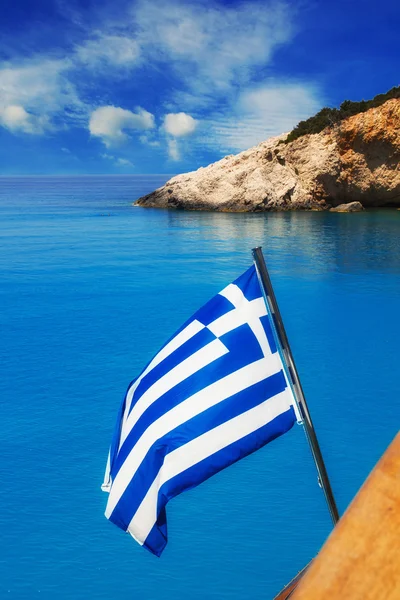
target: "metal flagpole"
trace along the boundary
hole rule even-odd
[[[339,521],[339,515],[323,458],[315,431],[302,388],[281,316],[261,247],[257,247],[252,250],[254,259],[264,291],[269,308],[271,312],[287,366],[292,382],[293,391],[296,398],[303,422],[306,434],[318,473],[319,483],[323,490],[332,520],[334,525]]]

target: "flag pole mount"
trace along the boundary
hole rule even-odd
[[[316,434],[300,381],[283,322],[263,254],[261,247],[255,247],[252,251],[255,264],[260,278],[267,302],[281,346],[284,358],[292,384],[292,388],[296,399],[303,423],[306,435],[316,467],[318,475],[318,481],[324,493],[334,527],[339,519],[339,515],[334,496]]]

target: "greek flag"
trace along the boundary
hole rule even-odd
[[[290,429],[296,420],[297,409],[281,358],[271,320],[261,289],[255,266],[253,266],[214,297],[179,329],[128,388],[118,419],[110,451],[103,490],[110,491],[105,516],[153,553],[160,556],[167,542],[166,503],[181,492],[194,487],[221,470],[258,449]]]

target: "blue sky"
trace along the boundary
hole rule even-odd
[[[400,10],[398,1],[342,0],[215,2],[148,1],[4,0],[0,23],[0,174],[176,173],[194,169],[252,146],[269,137],[289,130],[299,121],[326,105],[335,106],[345,99],[366,99],[399,84],[399,53]]]

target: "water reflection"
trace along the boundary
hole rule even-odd
[[[209,248],[210,255],[218,250],[220,260],[226,254],[248,252],[252,246],[262,245],[273,267],[291,277],[293,273],[320,277],[333,271],[345,273],[355,273],[366,269],[391,272],[400,272],[400,211],[386,209],[354,214],[303,212],[257,214],[233,214],[171,211],[165,213],[170,235],[185,241],[189,246],[197,244],[199,249],[203,250]]]

